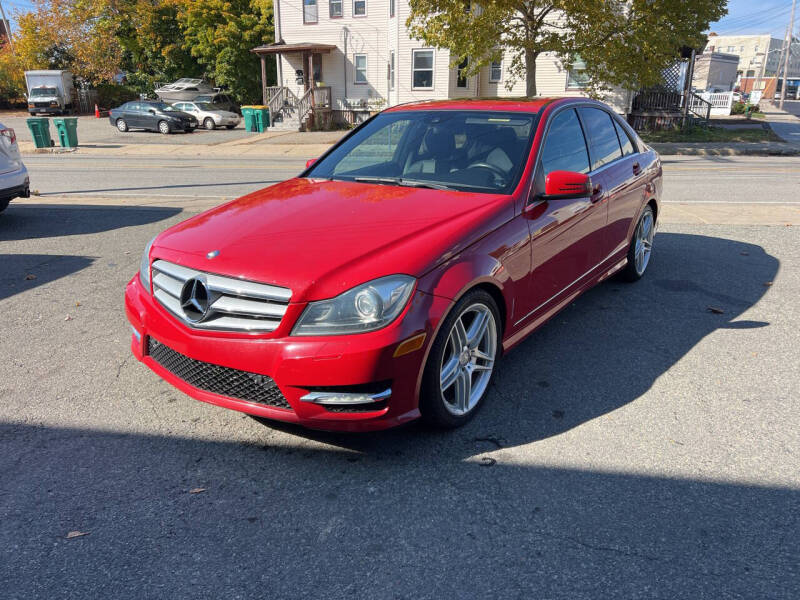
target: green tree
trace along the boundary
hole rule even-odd
[[[185,46],[204,68],[207,76],[218,86],[227,87],[240,102],[251,102],[261,97],[260,65],[250,50],[274,39],[272,0],[187,0],[179,16],[185,39]],[[275,80],[275,65],[273,61],[268,61],[268,79]]]
[[[505,50],[511,56],[509,88],[516,79],[525,79],[527,96],[536,96],[536,59],[544,52],[555,53],[567,67],[579,55],[586,66],[590,92],[597,95],[614,84],[633,89],[658,83],[662,72],[679,54],[681,47],[698,44],[709,24],[725,15],[727,0],[486,0],[474,6],[462,0],[410,0],[411,10],[407,23],[412,35],[431,45],[450,50],[454,65],[469,57],[468,74],[473,74],[493,60],[499,60]]]

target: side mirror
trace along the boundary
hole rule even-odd
[[[316,161],[317,159],[315,158],[313,159],[309,159],[306,163],[306,169],[310,168]]]
[[[157,112],[153,109],[149,109],[148,112],[150,114],[155,115],[156,113]]]
[[[545,191],[541,199],[546,200],[571,199],[592,196],[592,184],[591,179],[588,175],[576,172],[568,171],[553,171],[546,176],[545,185]]]

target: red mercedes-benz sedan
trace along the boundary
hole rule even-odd
[[[563,99],[442,101],[402,105],[384,111],[351,132],[297,177],[198,215],[161,233],[145,248],[140,271],[126,286],[126,311],[133,328],[132,349],[136,357],[169,382],[196,399],[253,415],[328,430],[374,430],[398,425],[420,417],[445,428],[459,426],[476,414],[501,356],[583,292],[614,274],[633,282],[642,277],[650,260],[662,185],[661,160],[627,124],[602,103],[584,99]]]

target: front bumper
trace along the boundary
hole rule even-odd
[[[348,431],[365,431],[389,428],[419,417],[418,392],[425,358],[436,327],[449,305],[449,300],[416,291],[404,313],[391,325],[381,330],[359,335],[320,337],[290,337],[289,333],[305,304],[290,304],[282,323],[276,331],[263,335],[201,331],[191,329],[170,316],[142,286],[137,275],[127,285],[125,299],[126,313],[134,331],[131,340],[131,349],[135,356],[165,380],[193,398],[223,407],[267,418],[300,424],[313,429]],[[191,360],[246,373],[248,377],[264,376],[273,379],[290,408],[280,408],[208,391],[191,384],[163,366],[148,354],[148,337]],[[362,404],[358,410],[341,410],[340,406],[312,401],[322,393],[376,395],[375,407]],[[425,343],[417,350],[398,357],[394,355],[400,343],[422,333],[426,334]],[[381,391],[391,388],[391,395],[387,400]]]

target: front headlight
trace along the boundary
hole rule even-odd
[[[369,332],[382,328],[394,321],[404,309],[414,289],[415,279],[406,275],[390,275],[361,285],[331,299],[309,303],[292,331],[293,336],[311,336],[340,335]]]
[[[150,284],[150,262],[149,257],[152,246],[155,240],[155,236],[146,246],[140,262],[140,271],[139,269],[140,282],[149,293],[151,289]]]

